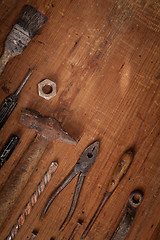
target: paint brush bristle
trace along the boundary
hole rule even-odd
[[[40,13],[40,12],[36,10],[36,9],[29,5],[25,5],[20,15],[18,21],[17,19],[17,24],[21,26],[23,29],[29,33],[30,38],[33,38],[41,27],[44,25],[48,18]]]

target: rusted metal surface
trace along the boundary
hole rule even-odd
[[[77,183],[73,198],[72,203],[70,209],[66,218],[62,224],[59,230],[63,230],[70,220],[76,208],[80,193],[85,177],[90,169],[91,167],[94,163],[97,157],[99,146],[99,142],[97,141],[95,142],[85,149],[80,158],[76,164],[71,172],[58,187],[51,195],[44,208],[41,215],[41,221],[42,219],[48,210],[50,206],[53,201],[58,195],[72,180],[76,175],[80,173]]]
[[[39,96],[47,100],[49,100],[55,96],[56,96],[57,91],[56,87],[56,83],[48,79],[46,79],[42,81],[38,84],[38,92]],[[49,88],[45,90],[45,87],[47,87]]]
[[[26,205],[22,212],[18,218],[16,223],[12,228],[8,236],[7,238],[6,236],[6,240],[10,240],[14,239],[17,234],[19,230],[23,225],[25,221],[27,216],[29,215],[32,210],[32,209],[37,202],[38,199],[40,195],[41,195],[45,188],[47,184],[50,180],[53,174],[56,170],[58,166],[58,163],[56,162],[52,162],[50,165],[48,170],[44,175],[41,181],[38,185],[36,190],[32,195],[30,198],[29,202]]]
[[[29,110],[25,110],[22,114],[21,118],[21,122],[26,125],[26,126],[39,132],[36,137],[30,145],[20,160],[6,182],[0,193],[0,226],[2,226],[5,220],[9,213],[12,209],[21,192],[27,183],[30,177],[42,156],[45,151],[48,144],[51,141],[59,139],[61,141],[66,142],[72,144],[76,144],[77,142],[65,132],[61,128],[59,122],[53,118],[43,117],[41,115]],[[6,197],[7,194],[7,199]]]
[[[27,128],[36,130],[40,135],[48,141],[59,140],[63,142],[66,142],[70,144],[77,144],[77,143],[67,132],[63,131],[61,127],[59,122],[55,119],[50,117],[45,117],[41,116],[38,112],[27,109],[23,111],[20,120],[20,122],[26,126]]]
[[[133,150],[127,150],[121,157],[118,162],[113,172],[110,180],[107,187],[107,191],[106,191],[102,200],[99,206],[91,220],[83,233],[81,237],[81,240],[85,239],[89,232],[95,222],[101,211],[103,207],[114,191],[119,184],[122,179],[128,170],[133,160],[134,154]]]
[[[136,214],[137,207],[142,203],[143,197],[143,193],[142,195],[141,191],[136,191],[132,192],[129,198],[129,199],[125,212],[124,216],[123,216],[121,221],[115,232],[112,237],[111,240],[124,240],[127,234],[131,227],[133,221]]]

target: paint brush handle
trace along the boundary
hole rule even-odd
[[[0,75],[2,73],[6,65],[10,59],[14,57],[11,53],[10,51],[4,51],[4,52],[0,59]]]

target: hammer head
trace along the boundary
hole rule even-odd
[[[27,109],[25,109],[22,113],[20,120],[21,123],[30,129],[34,129],[43,137],[48,141],[59,140],[62,142],[66,142],[72,144],[77,144],[76,140],[73,139],[68,133],[63,131],[61,127],[59,122],[55,119],[50,117],[44,117],[42,116],[37,112]]]

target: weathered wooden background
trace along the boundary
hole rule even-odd
[[[34,67],[35,71],[21,93],[17,107],[3,128],[0,132],[0,145],[1,149],[11,133],[17,134],[21,139],[19,144],[11,158],[0,170],[0,183],[2,187],[27,147],[35,135],[34,131],[27,129],[18,122],[23,108],[31,108],[38,111],[44,115],[53,116],[62,123],[62,127],[80,142],[75,146],[57,142],[51,143],[20,196],[1,233],[0,239],[4,239],[7,235],[42,177],[53,160],[57,160],[59,164],[58,168],[32,212],[17,235],[16,239],[29,239],[33,230],[38,230],[37,239],[48,240],[53,239],[68,239],[78,219],[82,219],[83,223],[76,234],[75,239],[79,239],[101,201],[113,169],[122,153],[130,147],[134,147],[136,152],[134,161],[127,174],[105,206],[88,236],[88,240],[110,239],[122,216],[130,193],[137,188],[144,191],[144,200],[138,210],[130,232],[127,237],[128,240],[157,240],[159,235],[158,224],[160,220],[160,102],[160,2],[156,0],[61,0],[0,0],[0,52],[3,52],[4,42],[13,25],[16,21],[22,8],[26,4],[30,4],[48,17],[48,22],[33,39],[23,53],[9,62],[0,78],[0,101],[15,90],[20,84],[27,72],[29,67]],[[76,210],[69,224],[62,233],[58,230],[69,210],[73,195],[77,178],[59,195],[52,205],[43,221],[39,221],[40,214],[49,195],[70,171],[85,148],[95,140],[100,140],[100,150],[97,160],[86,178]],[[38,96],[37,84],[46,77],[57,83],[58,93],[52,100],[47,101]]]

